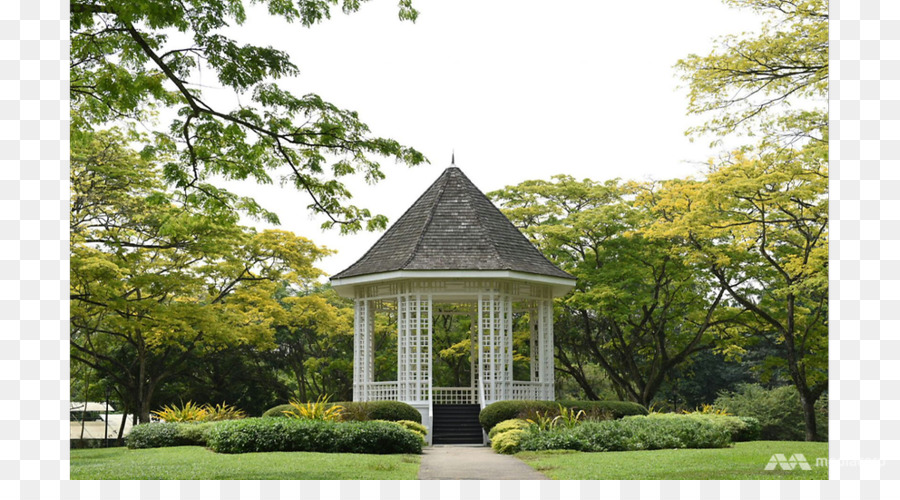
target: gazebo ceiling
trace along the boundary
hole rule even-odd
[[[490,276],[531,279],[562,285],[574,285],[575,278],[552,264],[455,165],[451,165],[382,236],[356,263],[331,277],[334,286],[371,280],[362,278],[371,275],[383,275],[387,279],[432,275],[449,277]]]

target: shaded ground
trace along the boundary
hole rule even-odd
[[[425,449],[422,458],[418,478],[422,480],[447,479],[475,480],[482,479],[548,479],[544,475],[536,471],[515,457],[495,453],[491,448],[483,446],[451,445],[435,445]]]
[[[714,449],[685,449],[623,452],[587,453],[566,451],[522,452],[515,456],[552,479],[619,480],[637,479],[660,480],[717,480],[780,479],[823,480],[828,478],[828,465],[816,465],[816,458],[828,458],[827,443],[819,442],[814,443],[789,441],[755,441],[735,444],[732,448]],[[770,471],[764,470],[774,454],[781,454],[788,458],[795,454],[803,454],[811,470],[804,470],[798,467],[788,471],[779,466]]]
[[[140,450],[120,448],[71,450],[70,474],[72,480],[93,479],[207,479],[215,480],[232,479],[254,479],[258,480],[275,479],[295,480],[348,479],[416,479],[420,459],[419,455],[383,455],[293,452],[252,453],[240,454],[218,454],[199,446],[186,446]]]

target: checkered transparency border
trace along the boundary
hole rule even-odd
[[[900,375],[900,242],[900,2],[871,0],[831,2],[831,158],[831,245],[830,477],[841,482],[671,481],[542,481],[456,481],[426,482],[322,481],[236,482],[196,481],[68,481],[68,285],[67,238],[68,109],[67,105],[68,7],[66,1],[4,0],[0,14],[0,335],[0,490],[5,498],[139,499],[292,498],[390,499],[419,497],[429,499],[514,498],[796,498],[802,495],[827,498],[885,498],[900,488]]]

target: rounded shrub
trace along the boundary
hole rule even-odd
[[[503,421],[493,427],[488,434],[488,439],[493,439],[495,435],[504,432],[511,430],[522,430],[526,429],[531,425],[526,420],[517,418]]]
[[[357,405],[366,405],[368,408],[369,419],[374,420],[380,420],[397,421],[406,420],[421,423],[422,419],[421,413],[409,404],[397,401],[373,401],[369,402],[365,402],[351,403]]]
[[[207,441],[207,435],[214,423],[176,422],[155,422],[135,426],[125,438],[126,446],[131,449],[154,448],[176,446],[205,446]]]
[[[538,412],[545,415],[558,413],[560,404],[566,409],[583,410],[590,417],[604,416],[604,418],[617,419],[632,415],[647,415],[647,409],[637,403],[618,401],[584,401],[566,400],[558,402],[554,401],[522,400],[505,400],[493,403],[484,408],[479,415],[479,421],[486,432],[490,432],[492,428],[502,421],[523,417]]]
[[[761,425],[758,419],[754,417],[737,416],[736,418],[740,420],[744,423],[744,427],[736,435],[732,434],[732,441],[737,442],[750,441],[759,440],[761,435]]]
[[[427,438],[426,438],[428,431],[426,427],[420,423],[407,420],[395,421],[395,422],[383,420],[379,422],[384,422],[399,426],[414,433],[421,438],[423,444],[427,444]]]
[[[427,435],[428,431],[427,427],[419,422],[408,420],[399,420],[394,422],[412,431],[420,433],[423,435]]]
[[[262,417],[286,417],[284,412],[291,411],[295,408],[290,404],[283,404],[271,408],[265,411],[262,415]]]
[[[491,446],[495,452],[503,454],[513,454],[520,451],[520,444],[522,437],[526,434],[526,430],[513,428],[496,434],[492,439]]]
[[[418,434],[392,422],[337,422],[316,420],[277,418],[254,418],[217,423],[209,432],[207,436],[209,448],[220,453],[232,453],[289,451],[385,454],[402,453],[421,453],[422,441]]]

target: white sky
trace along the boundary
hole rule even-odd
[[[619,2],[576,0],[549,2],[500,0],[415,1],[421,15],[415,24],[399,21],[394,1],[383,0],[363,5],[360,12],[345,17],[339,10],[332,19],[309,29],[284,23],[257,10],[250,10],[246,24],[230,34],[242,42],[270,45],[289,52],[302,75],[279,84],[296,93],[314,92],[342,108],[355,110],[375,133],[423,151],[432,164],[413,168],[382,162],[388,178],[373,187],[352,179],[348,181],[355,202],[395,221],[449,164],[452,149],[456,151],[456,164],[484,193],[523,181],[563,173],[579,178],[667,179],[700,173],[699,163],[714,155],[705,139],[690,143],[683,131],[699,119],[685,117],[686,93],[671,66],[690,53],[709,53],[715,36],[756,30],[762,21],[749,11],[730,10],[718,0]],[[323,232],[305,208],[310,199],[289,187],[260,186],[249,183],[227,185],[238,194],[250,195],[281,218],[282,227],[340,252],[319,263],[328,276],[342,270],[359,258],[383,233],[364,233],[341,236],[336,229]]]

